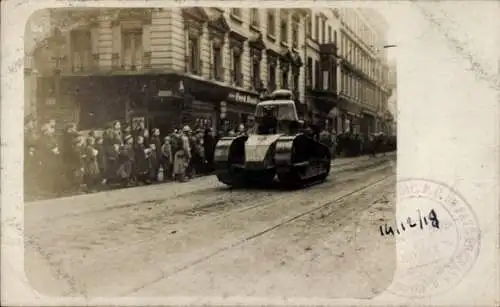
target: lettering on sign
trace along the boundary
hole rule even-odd
[[[255,97],[248,95],[243,94],[238,92],[233,92],[228,95],[228,100],[229,100],[242,103],[256,104],[258,103],[258,99]]]

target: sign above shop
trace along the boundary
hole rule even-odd
[[[253,104],[257,104],[259,102],[258,98],[250,95],[238,92],[231,92],[226,99],[232,102],[245,103]]]

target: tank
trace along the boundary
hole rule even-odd
[[[315,140],[310,132],[308,133],[303,121],[299,121],[291,91],[285,90],[278,90],[273,92],[270,98],[257,104],[255,114],[255,124],[247,135],[224,137],[217,142],[214,155],[215,173],[219,181],[229,186],[242,187],[255,184],[264,186],[276,181],[290,187],[302,187],[307,182],[316,182],[323,181],[329,176],[331,161],[331,155],[328,147]]]

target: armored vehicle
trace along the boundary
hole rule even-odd
[[[288,186],[301,187],[305,182],[325,181],[330,171],[331,156],[328,147],[315,140],[311,134],[305,131],[304,122],[298,119],[292,92],[288,90],[277,90],[271,94],[271,98],[257,104],[255,114],[255,125],[247,135],[243,135],[221,138],[216,145],[214,158],[217,178],[221,182],[230,186],[240,187],[252,184],[266,185],[272,182],[277,178],[280,182]]]

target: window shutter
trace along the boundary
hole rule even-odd
[[[144,52],[150,52],[151,50],[150,46],[151,44],[151,25],[147,24],[144,24],[142,28],[142,43]]]
[[[91,42],[92,54],[98,54],[99,52],[99,28],[96,26],[95,26],[91,28]]]

